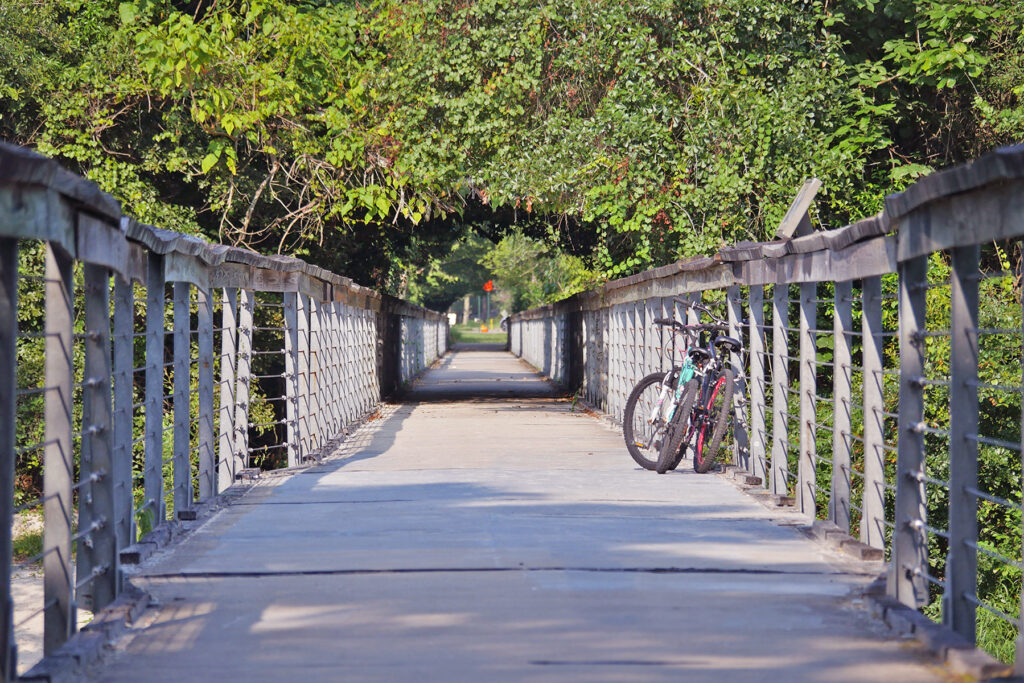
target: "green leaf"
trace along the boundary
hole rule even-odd
[[[204,174],[209,172],[217,163],[219,160],[220,154],[211,152],[205,156],[201,163],[201,169]]]
[[[128,26],[134,24],[138,14],[138,7],[132,2],[121,2],[118,9],[121,22],[123,25]]]

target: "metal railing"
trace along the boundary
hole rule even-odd
[[[664,331],[650,323],[653,318],[679,314],[676,297],[692,297],[721,304],[728,312],[733,336],[743,340],[744,352],[731,358],[744,389],[735,393],[733,462],[758,477],[774,493],[791,498],[808,520],[827,520],[888,557],[888,595],[913,608],[939,605],[943,622],[975,643],[978,606],[1018,633],[1016,670],[1024,673],[1020,604],[1021,547],[999,550],[981,517],[1021,531],[1021,366],[1024,343],[1021,308],[1024,171],[1024,146],[997,150],[971,164],[934,174],[888,200],[881,214],[845,227],[772,243],[743,244],[721,250],[715,257],[690,259],[610,283],[555,304],[511,316],[511,351],[619,421],[628,392],[645,373],[668,369],[675,356]],[[1001,572],[1014,595],[1010,612],[996,608],[982,588]],[[927,519],[928,505],[941,512],[942,519]]]
[[[8,681],[16,672],[15,623],[10,587],[16,463],[42,478],[42,495],[19,504],[19,510],[43,509],[42,553],[25,561],[43,563],[44,603],[20,622],[43,615],[45,654],[54,653],[75,633],[78,609],[99,610],[116,600],[122,587],[121,554],[149,529],[195,517],[195,504],[217,495],[256,467],[293,466],[319,457],[357,421],[447,350],[447,317],[380,293],[294,258],[265,256],[144,225],[121,214],[119,205],[90,182],[29,151],[0,143],[0,446],[1,584],[0,671]]]

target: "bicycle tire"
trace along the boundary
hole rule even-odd
[[[695,377],[684,386],[680,403],[667,430],[655,470],[658,474],[662,474],[677,467],[683,456],[685,439],[695,398],[698,392],[699,382]]]
[[[661,391],[661,386],[667,374],[663,372],[649,374],[641,379],[634,388],[627,399],[623,415],[623,434],[629,454],[636,463],[645,469],[654,470],[657,464],[665,429],[665,424],[660,415],[647,430],[649,411],[653,410],[657,398]],[[661,411],[662,417],[670,406],[670,400],[666,399]],[[640,416],[636,415],[638,404],[641,404]],[[638,433],[637,427],[644,427],[644,433]],[[649,391],[654,386],[654,393],[650,396]]]
[[[725,433],[731,412],[735,381],[733,369],[725,368],[717,378],[707,403],[705,417],[697,434],[697,442],[694,448],[693,467],[697,473],[706,473],[714,466],[722,440]],[[707,430],[711,430],[710,436]]]

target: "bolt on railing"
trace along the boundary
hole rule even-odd
[[[44,653],[54,654],[77,630],[79,609],[95,612],[114,602],[122,590],[121,554],[131,562],[131,545],[151,528],[195,518],[196,507],[262,466],[294,466],[320,457],[386,397],[447,351],[447,317],[373,291],[294,258],[269,257],[146,226],[122,215],[117,204],[90,182],[29,151],[0,143],[0,457],[0,512],[3,516],[0,634],[0,671],[6,681],[15,676],[18,627],[35,618],[44,620]],[[12,543],[16,463],[23,480],[41,476],[43,490],[37,500],[19,501],[19,511],[43,510],[42,552],[21,564],[43,563],[44,604],[23,608],[11,601]]]
[[[720,304],[744,350],[730,359],[746,390],[736,392],[731,460],[797,507],[808,521],[826,520],[888,558],[887,593],[910,607],[926,608],[970,642],[975,642],[979,607],[984,610],[988,633],[1017,633],[1016,671],[1024,673],[1021,598],[1022,549],[993,536],[993,518],[1012,536],[1021,532],[1023,342],[1021,302],[1024,213],[1018,198],[1024,190],[1024,146],[997,151],[969,165],[938,173],[887,199],[885,212],[843,228],[771,243],[735,245],[710,258],[689,259],[608,284],[557,303],[510,317],[511,351],[619,421],[627,395],[640,377],[678,360],[663,331],[649,323],[654,316],[681,315],[676,301],[691,297]]]

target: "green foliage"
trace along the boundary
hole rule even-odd
[[[586,289],[593,284],[593,274],[588,271],[579,258],[553,251],[543,242],[525,235],[521,232],[512,232],[506,236],[483,257],[481,262],[494,274],[496,290],[510,297],[508,303],[514,312],[559,300]]]
[[[538,225],[548,244],[583,258],[586,267],[606,277],[622,276],[687,255],[710,253],[726,242],[769,237],[803,178],[813,174],[825,181],[815,219],[830,227],[878,210],[883,196],[939,165],[960,161],[1024,134],[1022,16],[1015,0],[904,0],[882,4],[860,0],[836,7],[819,1],[741,0],[684,3],[547,0],[541,3],[377,0],[368,4],[266,0],[183,3],[164,0],[88,3],[77,0],[17,0],[0,5],[0,135],[36,147],[81,169],[144,221],[274,252],[292,252],[370,283],[405,292],[409,271],[427,270],[467,232],[461,224]]]

